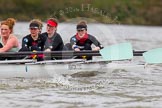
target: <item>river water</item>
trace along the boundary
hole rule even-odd
[[[3,108],[108,108],[106,107],[113,108],[158,108],[162,107],[162,67],[159,65],[148,65],[145,69],[141,69],[123,70],[121,69],[110,72],[107,70],[108,73],[92,75],[77,76],[65,76],[67,77],[59,76],[55,76],[51,79],[26,79],[20,78],[4,79],[0,79],[0,107]],[[147,50],[155,48],[162,47],[162,27],[135,26],[121,25],[92,24],[88,24],[88,29],[89,33],[95,35],[98,40],[100,40],[104,47],[105,46],[122,42],[131,42],[134,50]],[[69,41],[70,37],[74,35],[76,26],[72,23],[61,23],[58,28],[58,33],[60,33],[65,43]],[[19,39],[21,40],[21,38],[29,33],[28,27],[28,23],[18,22],[15,27],[14,33],[17,34]],[[142,57],[134,57],[133,62],[144,62]],[[45,27],[44,27],[42,31],[45,31]]]

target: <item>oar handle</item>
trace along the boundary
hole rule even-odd
[[[143,53],[147,51],[137,51],[133,50],[133,53]]]
[[[133,49],[133,56],[143,56],[143,53],[147,51],[134,51]]]

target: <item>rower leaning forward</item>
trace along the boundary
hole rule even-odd
[[[31,19],[29,26],[30,34],[29,34],[24,37],[23,36],[22,43],[22,48],[18,51],[23,52],[30,51],[34,52],[39,51],[43,51],[44,49],[45,42],[46,40],[46,36],[42,35],[41,32],[42,28],[42,24],[41,20],[37,19],[33,19],[32,21]],[[37,55],[33,54],[31,55],[27,58],[32,59],[38,59],[36,60],[40,61],[44,60],[44,56],[43,54],[39,54]]]
[[[95,38],[96,37],[92,35],[87,33],[87,22],[85,21],[81,21],[77,24],[76,28],[77,32],[74,36],[71,37],[70,41],[71,42],[65,45],[69,50],[79,51],[90,50],[94,51],[98,51],[103,48],[99,41]],[[75,58],[83,59],[92,60],[92,56],[78,56]],[[93,49],[91,45],[94,44],[95,47]]]

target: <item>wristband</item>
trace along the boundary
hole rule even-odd
[[[76,44],[73,48],[76,49],[74,48],[78,48],[78,46]]]

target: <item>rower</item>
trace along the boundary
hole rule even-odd
[[[30,51],[34,52],[39,51],[43,51],[44,49],[46,38],[46,36],[40,34],[42,28],[42,24],[40,20],[36,19],[35,20],[31,20],[29,26],[30,34],[24,37],[23,36],[22,43],[22,49],[21,47],[20,52],[25,51]],[[32,55],[28,58],[35,59],[39,60],[37,61],[42,61],[44,57],[44,55],[43,54],[40,54],[36,55]]]
[[[70,40],[70,44],[66,44],[66,46],[69,50],[73,49],[71,50],[78,51],[82,51],[87,50],[98,51],[103,48],[99,41],[93,36],[87,33],[87,25],[86,21],[80,21],[77,25],[76,27],[77,31],[77,33],[73,36],[72,36]],[[80,58],[90,60],[92,60],[92,56],[79,56],[75,58]],[[93,49],[91,46],[93,43],[95,46]]]
[[[16,20],[13,18],[9,18],[6,20],[1,22],[0,28],[1,30],[0,36],[1,34],[0,39],[0,52],[17,52],[19,48],[19,43],[17,38],[13,33],[13,27],[15,24]],[[0,58],[1,60],[8,59],[14,59],[12,58],[7,58],[2,57]]]
[[[62,51],[64,46],[64,44],[61,36],[57,32],[58,21],[54,18],[49,18],[47,21],[46,32],[45,32],[41,34],[47,37],[47,39],[45,43],[45,47],[44,51],[46,52],[57,51]],[[51,60],[58,59],[62,59],[62,57],[56,57],[52,55],[51,54],[50,58],[46,57],[46,59],[53,59]]]

